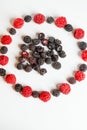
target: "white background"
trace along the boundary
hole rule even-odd
[[[8,56],[10,56],[9,64],[5,68],[7,69],[7,73],[15,73],[17,78],[17,82],[19,82],[25,85],[30,85],[33,89],[38,90],[46,90],[50,91],[50,89],[55,88],[56,84],[63,82],[67,82],[66,79],[68,76],[72,76],[74,70],[78,69],[77,64],[85,63],[81,59],[79,55],[78,55],[80,51],[77,46],[77,40],[73,38],[72,34],[67,32],[63,29],[59,29],[53,25],[44,24],[39,26],[32,22],[27,24],[20,30],[18,30],[17,35],[13,37],[13,42],[9,48]],[[2,78],[0,78],[0,130],[43,130],[47,129],[56,130],[87,130],[87,78],[80,83],[71,86],[72,90],[70,94],[66,96],[62,94],[57,98],[53,97],[49,102],[45,103],[42,102],[38,99],[34,99],[31,97],[26,99],[19,94],[13,91],[12,87],[4,82]],[[0,35],[4,34],[8,34],[7,30],[11,25],[11,20],[16,17],[22,17],[27,14],[32,15],[39,12],[44,14],[47,16],[55,16],[53,17],[61,16],[65,16],[68,22],[72,24],[75,28],[80,27],[85,30],[85,37],[84,39],[87,43],[87,5],[86,0],[71,0],[73,1],[68,0],[64,1],[65,0],[58,1],[60,0],[36,0],[38,1],[32,0],[0,0]],[[46,33],[46,36],[54,36],[62,41],[63,46],[68,56],[64,59],[60,59],[62,66],[61,70],[57,71],[48,66],[47,65],[48,73],[43,77],[38,74],[34,71],[28,74],[23,71],[19,71],[13,66],[16,62],[15,55],[16,57],[19,53],[18,43],[19,44],[23,43],[20,37],[26,34],[35,37],[36,32],[42,32]]]

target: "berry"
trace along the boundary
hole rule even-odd
[[[66,27],[65,26],[67,23],[66,18],[61,16],[62,17],[58,17],[55,21],[55,25],[60,28]]]
[[[33,18],[29,15],[26,15],[24,18],[25,23],[26,22],[30,22],[32,19]]]
[[[63,83],[58,86],[59,87],[59,91],[63,93],[64,94],[69,94],[69,93],[71,90],[70,85],[66,83]]]
[[[44,23],[45,19],[45,16],[43,14],[39,13],[35,15],[34,18],[34,22],[38,24],[40,24]]]
[[[57,89],[53,89],[52,91],[52,95],[56,97],[58,97],[60,95],[60,91]]]
[[[81,58],[85,61],[87,62],[87,50],[83,50],[81,54]]]
[[[66,24],[64,28],[66,31],[71,32],[73,29],[72,25],[70,24]]]
[[[51,58],[46,58],[45,60],[46,64],[51,64],[52,61]]]
[[[32,70],[32,66],[28,64],[24,66],[24,70],[27,72],[31,72]]]
[[[75,78],[74,77],[70,77],[69,79],[68,77],[68,82],[71,84],[75,84],[76,82]]]
[[[51,50],[55,49],[55,45],[56,44],[49,42],[47,46],[47,47]]]
[[[39,92],[38,91],[34,91],[33,90],[32,95],[34,98],[38,98],[39,96]]]
[[[66,55],[65,51],[61,50],[63,51],[59,51],[58,53],[61,58],[67,57],[66,56]]]
[[[31,64],[35,64],[36,62],[36,58],[34,57],[29,57],[29,63]]]
[[[42,40],[43,39],[45,38],[45,34],[43,33],[39,33],[38,35],[38,39]]]
[[[49,92],[47,91],[42,91],[39,96],[40,99],[44,102],[46,102],[50,100],[51,98],[51,96]]]
[[[28,58],[29,54],[27,51],[23,51],[21,54],[23,58]]]
[[[57,44],[55,44],[55,49],[57,52],[61,52],[62,50],[62,46]]]
[[[33,39],[32,41],[33,45],[37,45],[41,42],[40,39]]]
[[[20,58],[19,56],[18,61],[21,63],[25,62],[25,58],[21,57]]]
[[[21,92],[22,90],[22,85],[20,84],[16,84],[14,88],[16,92]]]
[[[40,74],[43,75],[47,73],[47,70],[45,68],[41,68],[43,69],[40,69]]]
[[[43,65],[45,61],[45,59],[43,58],[38,58],[37,61],[38,65]]]
[[[34,51],[35,51],[35,47],[36,49],[35,45],[31,44],[29,44],[29,50]]]
[[[55,62],[58,60],[58,55],[55,55],[55,54],[51,56],[52,61]]]
[[[62,43],[59,39],[55,39],[55,43],[56,45],[60,45]]]
[[[46,22],[50,24],[54,22],[54,18],[50,16],[49,18],[48,16]]]
[[[87,46],[86,42],[82,42],[84,41],[80,42],[79,41],[78,45],[81,50],[85,50]]]
[[[87,69],[87,65],[86,64],[82,64],[79,66],[79,70],[85,72]]]
[[[6,70],[2,68],[0,68],[0,76],[5,76],[6,74]]]
[[[22,51],[26,51],[28,48],[28,46],[24,44],[22,44],[20,48],[21,48]]]
[[[75,74],[75,79],[80,82],[81,81],[85,79],[85,75],[83,71],[76,71]]]
[[[51,37],[48,38],[48,41],[52,43],[55,41],[55,38],[51,36]]]
[[[11,44],[12,40],[13,39],[9,36],[11,35],[3,35],[1,38],[1,43],[5,45],[7,45]]]
[[[14,28],[10,28],[9,31],[9,32],[11,35],[15,35],[16,34],[16,30]]]
[[[4,55],[0,55],[0,65],[4,66],[5,65],[8,63],[9,59],[8,57]]]
[[[13,26],[18,29],[20,29],[24,24],[24,20],[21,18],[16,18],[13,23]]]
[[[23,41],[26,43],[30,43],[31,41],[31,37],[27,35],[25,37],[24,35]]]
[[[16,82],[16,76],[13,74],[8,74],[7,76],[6,74],[5,81],[10,84],[15,84]]]
[[[21,70],[22,68],[23,70],[23,64],[22,63],[18,63],[17,65],[17,69]]]
[[[44,51],[44,48],[41,46],[37,46],[36,49],[37,52],[40,53]]]
[[[84,37],[84,33],[85,33],[83,29],[79,28],[78,28],[74,30],[74,36],[76,39],[80,39]]]
[[[21,94],[25,97],[30,97],[32,94],[32,88],[29,86],[24,86],[21,92]]]
[[[9,49],[5,46],[2,46],[0,50],[0,51],[2,54],[6,54],[8,50]]]
[[[43,46],[47,46],[48,44],[48,40],[47,39],[43,39],[41,42]]]
[[[52,65],[53,68],[56,69],[60,69],[61,68],[61,64],[58,62],[53,62]]]

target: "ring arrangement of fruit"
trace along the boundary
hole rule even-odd
[[[1,64],[0,71],[0,76],[2,76],[6,82],[6,83],[14,85],[13,86],[15,91],[18,92],[26,98],[31,96],[34,98],[38,98],[44,102],[46,102],[50,100],[51,98],[51,94],[56,97],[58,97],[61,93],[66,94],[66,95],[70,93],[71,89],[70,84],[75,84],[78,80],[79,82],[85,79],[86,75],[85,76],[85,72],[87,69],[87,65],[83,63],[84,64],[80,64],[77,71],[75,71],[74,75],[64,82],[58,85],[57,88],[52,88],[52,90],[50,92],[45,90],[41,91],[33,90],[29,85],[23,86],[22,84],[18,83],[15,74],[11,73],[7,74],[7,73],[3,66],[7,65],[9,61],[9,57],[5,55],[8,51],[8,50],[7,46],[11,44],[12,44],[13,39],[12,38],[13,35],[16,35],[17,30],[22,28],[24,26],[25,22],[28,23],[32,21],[33,19],[34,23],[35,23],[40,25],[46,22],[49,24],[56,24],[54,25],[58,28],[64,28],[67,32],[71,32],[76,39],[79,40],[83,38],[85,34],[84,30],[81,28],[75,28],[70,24],[67,21],[66,17],[60,16],[55,19],[51,16],[47,17],[40,13],[38,13],[31,17],[30,15],[26,15],[25,17],[21,18],[15,18],[13,21],[12,26],[14,27],[9,28],[8,34],[4,34],[1,38],[1,45],[2,43],[0,50],[0,66]],[[31,36],[27,35],[24,36],[22,40],[23,40],[23,44],[20,45],[20,48],[21,52],[17,59],[17,61],[16,68],[21,71],[22,70],[23,70],[27,73],[31,72],[33,70],[38,71],[36,72],[42,76],[43,76],[47,73],[47,69],[42,67],[42,65],[47,64],[52,66],[52,69],[56,69],[57,71],[62,68],[60,67],[62,66],[59,60],[60,58],[64,58],[67,56],[62,45],[62,44],[61,40],[51,36],[47,37],[45,35],[43,32],[41,32],[37,34],[36,38],[31,38]],[[80,56],[83,60],[83,61],[87,62],[87,49],[86,51],[87,43],[84,41],[80,41],[77,43],[79,48],[81,51]]]

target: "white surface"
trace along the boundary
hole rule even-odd
[[[25,85],[29,84],[28,85],[32,86],[33,89],[40,90],[50,90],[51,88],[55,88],[55,87],[57,83],[66,82],[66,78],[69,76],[72,76],[73,71],[77,69],[78,64],[83,62],[78,55],[79,50],[76,43],[77,42],[73,37],[71,33],[67,33],[67,32],[61,29],[57,29],[54,25],[47,25],[45,22],[44,24],[39,26],[32,22],[30,23],[25,25],[22,29],[18,31],[17,36],[13,36],[13,44],[9,47],[9,51],[8,55],[10,56],[10,60],[9,64],[4,68],[6,68],[8,73],[15,73],[17,77],[17,81],[24,84]],[[83,81],[73,86],[71,86],[72,90],[70,94],[66,96],[62,95],[62,93],[60,97],[56,98],[52,96],[52,98],[49,102],[45,103],[42,102],[38,99],[34,99],[31,97],[26,99],[19,94],[12,90],[12,89],[11,85],[6,84],[2,79],[1,77],[0,79],[0,130],[43,130],[47,129],[54,130],[87,130],[87,101],[86,103],[87,95],[87,78]],[[85,30],[86,34],[84,39],[87,43],[87,19],[86,15],[87,9],[86,4],[87,6],[86,0],[76,0],[78,1],[72,0],[73,1],[68,0],[64,1],[65,0],[58,1],[60,0],[36,0],[38,1],[32,0],[2,0],[4,1],[0,1],[0,35],[4,34],[8,34],[7,29],[9,27],[11,27],[10,20],[16,17],[20,17],[25,15],[26,14],[34,14],[40,12],[48,16],[48,15],[56,17],[57,16],[66,16],[68,22],[72,24],[75,28],[77,27],[81,27]],[[59,38],[63,43],[64,49],[67,53],[67,57],[65,59],[61,60],[62,64],[62,69],[58,71],[56,71],[49,67],[48,70],[48,74],[43,77],[33,71],[29,74],[19,71],[14,68],[14,65],[16,61],[15,58],[19,53],[18,44],[23,42],[22,41],[20,36],[24,35],[25,33],[31,35],[33,38],[37,32],[43,32],[41,31],[45,32],[49,37],[51,35]]]

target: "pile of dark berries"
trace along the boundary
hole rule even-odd
[[[48,72],[47,71],[46,68],[44,68],[41,66],[45,63],[49,65],[50,63],[54,69],[59,70],[61,67],[61,63],[59,61],[59,57],[62,58],[66,57],[66,54],[64,50],[63,51],[62,43],[59,39],[55,39],[55,38],[51,36],[51,37],[46,38],[44,33],[39,33],[37,37],[38,38],[32,39],[31,38],[31,37],[27,35],[23,37],[23,41],[24,43],[20,45],[21,52],[19,57],[18,58],[17,68],[20,70],[24,69],[27,72],[29,72],[33,70],[33,69],[38,72],[42,75],[43,75]]]

